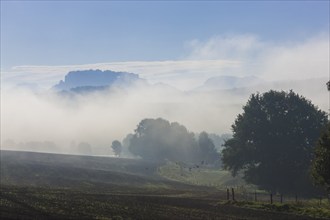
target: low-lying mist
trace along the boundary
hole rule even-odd
[[[8,148],[8,140],[11,140],[17,144],[22,142],[41,141],[54,142],[61,152],[71,152],[72,143],[87,142],[94,148],[107,146],[110,150],[111,142],[115,139],[122,140],[127,134],[133,132],[139,122],[145,118],[155,118],[160,117],[179,122],[187,126],[192,131],[198,132],[204,130],[216,133],[229,130],[226,126],[240,109],[239,103],[226,104],[224,99],[217,99],[213,96],[189,95],[166,88],[153,87],[147,88],[136,87],[128,89],[113,89],[105,91],[85,94],[77,94],[73,96],[65,96],[48,91],[44,93],[34,93],[28,90],[7,91],[2,94],[1,125],[2,148]],[[229,119],[224,123],[225,118]]]
[[[189,131],[199,133],[203,131],[216,134],[231,133],[231,125],[252,93],[258,92],[265,92],[271,89],[286,90],[292,89],[309,99],[323,110],[327,109],[328,94],[325,88],[326,79],[319,78],[312,80],[272,82],[266,82],[257,86],[228,89],[214,88],[210,90],[192,90],[188,92],[184,92],[163,84],[150,85],[140,84],[128,87],[111,87],[105,90],[85,93],[63,94],[50,90],[46,90],[37,92],[21,87],[3,90],[1,94],[1,149],[41,151],[63,153],[78,153],[81,146],[91,145],[91,155],[112,155],[111,144],[113,140],[122,140],[129,133],[133,133],[140,120],[147,118],[161,118],[184,125]]]

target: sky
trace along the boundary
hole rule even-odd
[[[114,1],[1,1],[1,138],[24,142],[33,141],[53,141],[63,146],[73,141],[83,141],[96,145],[109,145],[115,138],[121,140],[128,133],[133,131],[141,119],[160,117],[183,124],[190,130],[196,132],[206,131],[219,134],[230,133],[230,127],[251,94],[255,92],[264,92],[270,89],[285,90],[293,89],[309,99],[323,110],[327,111],[330,103],[324,83],[329,79],[330,57],[329,35],[330,23],[329,13],[330,1]],[[166,84],[170,87],[134,88],[126,92],[120,91],[103,95],[92,95],[81,97],[75,101],[63,99],[49,92],[51,87],[58,83],[69,71],[95,69],[121,71],[136,73],[151,84]],[[215,91],[203,93],[199,90],[208,79],[221,76],[256,77],[263,84],[233,93]]]
[[[1,1],[1,71],[8,70],[14,66],[31,65],[70,65],[127,61],[156,61],[185,59],[190,53],[189,43],[194,40],[205,41],[215,36],[222,35],[236,35],[253,34],[265,41],[275,44],[283,42],[296,42],[303,41],[320,33],[329,34],[329,1],[177,1],[135,1],[6,1]]]

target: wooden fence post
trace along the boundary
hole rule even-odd
[[[255,189],[254,198],[255,202],[257,202],[257,193]]]
[[[230,198],[230,193],[228,187],[227,189],[227,199],[229,202]]]
[[[273,195],[274,194],[270,193],[270,203],[273,204]]]
[[[232,200],[235,201],[235,195],[234,188],[231,188],[232,192]]]
[[[280,194],[280,203],[283,203],[283,196],[284,195]]]

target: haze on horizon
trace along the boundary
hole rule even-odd
[[[185,125],[189,130],[198,133],[204,131],[217,134],[230,133],[230,126],[251,94],[257,92],[265,92],[271,89],[284,90],[292,89],[308,99],[325,111],[330,107],[325,84],[329,77],[329,1],[279,2],[99,2],[17,2],[1,1],[1,143],[6,140],[12,140],[16,142],[47,141],[53,142],[65,152],[73,142],[86,142],[94,146],[110,146],[114,139],[122,140],[128,133],[132,133],[142,119],[159,117]],[[151,87],[138,86],[126,89],[88,95],[72,100],[54,94],[50,88],[59,82],[69,71],[95,69],[131,72],[146,80]],[[213,88],[200,89],[209,78],[222,76],[247,77],[256,77],[260,82],[236,90],[229,85],[224,85],[233,89]]]

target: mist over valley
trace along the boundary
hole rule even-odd
[[[266,91],[270,88],[275,89],[300,91],[324,109],[326,108],[326,91],[319,85],[325,82],[326,78],[317,78],[309,80],[284,81],[266,82],[256,77],[234,77],[225,76],[210,78],[200,87],[187,91],[183,91],[169,85],[157,83],[153,84],[133,73],[95,70],[79,70],[69,72],[65,78],[50,88],[36,91],[19,85],[6,90],[2,94],[2,118],[1,123],[3,128],[1,132],[2,139],[1,145],[2,149],[73,154],[102,155],[112,155],[110,146],[112,141],[117,139],[122,141],[128,133],[133,133],[138,123],[145,118],[163,118],[172,122],[178,122],[187,127],[188,130],[197,134],[203,131],[219,135],[231,134],[230,126],[236,115],[242,111],[242,107],[252,93]],[[221,144],[217,144],[217,148],[221,149]]]

